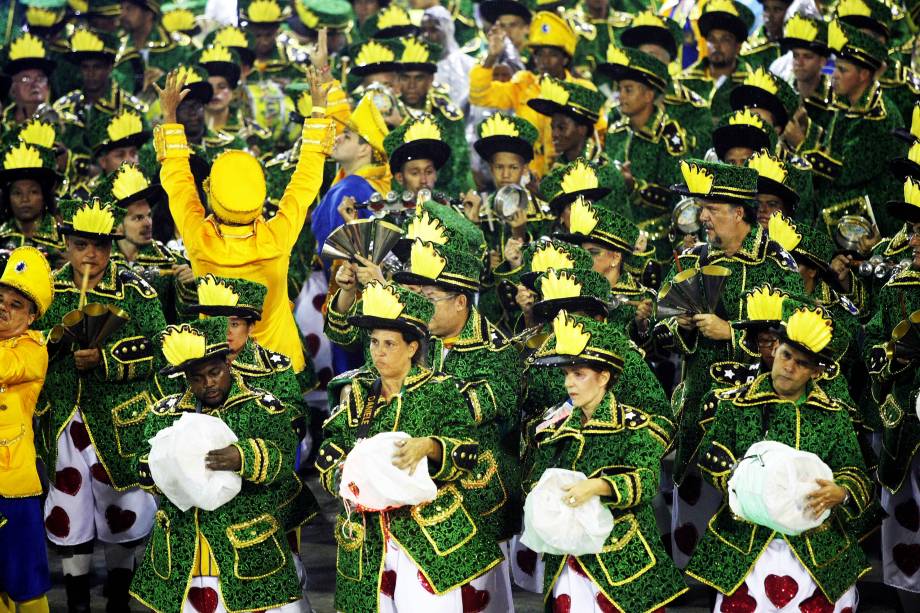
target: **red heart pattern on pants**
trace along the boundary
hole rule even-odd
[[[916,532],[920,529],[920,509],[917,504],[912,498],[897,505],[894,510],[894,514],[895,518],[900,525],[909,531]]]
[[[380,592],[390,598],[394,597],[397,575],[396,571],[390,570],[382,572],[380,584]]]
[[[814,593],[808,598],[802,601],[799,605],[799,610],[803,613],[833,613],[835,608],[834,604],[829,602],[820,589],[815,589]]]
[[[538,554],[534,551],[528,548],[524,548],[516,551],[516,561],[519,568],[528,575],[533,576],[536,568],[537,556]]]
[[[63,538],[69,535],[70,529],[70,522],[69,517],[66,512],[62,507],[56,506],[52,508],[45,520],[45,526],[49,533],[59,538]]]
[[[136,522],[136,515],[134,511],[122,509],[116,505],[110,505],[105,512],[105,517],[112,533],[115,534],[128,530]]]
[[[461,594],[463,609],[463,613],[480,613],[486,609],[490,600],[490,593],[486,590],[478,590],[470,584],[466,584],[461,587]]]
[[[702,487],[702,479],[694,474],[686,474],[682,482],[678,487],[678,494],[682,500],[686,501],[689,505],[696,505],[700,498]]]
[[[795,579],[787,575],[782,576],[771,574],[764,579],[764,586],[767,597],[774,606],[781,609],[791,602],[798,592],[799,588]]]
[[[901,572],[908,576],[913,576],[920,568],[920,544],[907,544],[901,543],[894,546],[892,552],[894,561]]]
[[[112,484],[111,480],[105,468],[101,463],[97,462],[91,466],[90,471],[93,478],[101,483],[108,485]]]
[[[598,606],[603,613],[622,613],[604,594],[599,592],[596,596],[596,601]]]
[[[214,613],[217,609],[219,601],[217,591],[210,587],[192,587],[188,593],[188,600],[195,610],[201,613]]]
[[[575,556],[568,556],[566,562],[570,569],[580,576],[587,577],[587,575],[583,569]]]
[[[433,589],[427,579],[421,571],[418,571],[417,576],[419,581],[425,590],[432,594],[435,593]]]
[[[720,608],[720,613],[753,613],[757,607],[756,599],[749,595],[749,590],[746,583],[742,583],[731,595],[723,596],[722,602]]]
[[[71,438],[75,446],[79,451],[83,451],[90,445],[91,441],[87,430],[85,426],[82,422],[71,422],[69,430]]]
[[[553,613],[570,613],[571,609],[571,597],[567,594],[561,594],[554,599],[553,608]]]
[[[674,530],[674,541],[680,551],[689,557],[692,554],[698,541],[698,529],[691,523],[685,523]]]
[[[55,473],[55,488],[61,492],[74,497],[80,490],[82,485],[82,476],[76,468],[72,467],[67,467]]]

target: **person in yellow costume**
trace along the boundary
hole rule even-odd
[[[500,82],[493,80],[493,68],[505,50],[505,33],[499,25],[493,26],[488,35],[488,52],[482,63],[473,67],[470,73],[470,103],[502,110],[512,110],[520,117],[527,120],[537,128],[539,135],[534,147],[534,157],[529,167],[539,178],[547,174],[549,163],[557,156],[551,139],[550,118],[538,113],[527,105],[528,100],[540,96],[540,75],[548,75],[558,80],[571,81],[595,91],[595,86],[591,81],[575,77],[569,70],[574,56],[578,36],[565,21],[555,13],[544,11],[536,14],[530,24],[528,45],[535,68],[534,72],[518,71],[509,82]],[[600,135],[606,132],[606,120],[603,115],[596,126]]]
[[[48,565],[41,498],[42,488],[37,470],[33,430],[33,416],[48,367],[48,354],[40,332],[28,330],[29,326],[48,309],[54,298],[50,266],[40,251],[33,247],[25,246],[12,250],[0,281],[0,593],[0,612],[47,613],[49,608],[45,594],[51,587]]]
[[[187,93],[177,71],[169,73],[164,89],[157,87],[164,121],[155,131],[154,140],[157,157],[161,164],[160,179],[169,200],[170,211],[181,233],[194,272],[198,277],[207,274],[246,279],[268,286],[262,317],[251,334],[262,346],[290,357],[295,371],[300,372],[306,366],[302,343],[287,295],[287,280],[291,251],[321,186],[324,163],[332,148],[335,132],[332,120],[325,117],[326,95],[315,70],[309,72],[313,104],[312,116],[304,121],[299,162],[279,204],[278,213],[268,222],[261,215],[266,193],[264,172],[257,159],[245,151],[229,150],[216,157],[204,186],[209,212],[200,200],[189,164],[189,150],[182,125],[176,123],[176,108]]]

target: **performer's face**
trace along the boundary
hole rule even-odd
[[[9,198],[11,211],[16,220],[23,222],[28,222],[36,220],[41,216],[44,209],[44,196],[40,185],[37,181],[30,179],[22,179],[13,182],[10,187]]]
[[[807,49],[797,48],[793,50],[793,71],[794,75],[797,80],[809,82],[817,79],[827,62],[827,58]]]
[[[654,90],[642,83],[632,80],[622,79],[618,84],[619,104],[621,113],[628,118],[646,111],[654,102],[656,94]]]
[[[744,215],[742,207],[724,203],[702,202],[700,212],[700,222],[706,232],[708,242],[715,246],[721,246],[725,240],[733,237],[738,231],[739,224],[743,222]]]
[[[108,83],[111,72],[113,68],[113,64],[107,60],[101,59],[87,59],[80,62],[80,71],[82,79],[82,89],[86,92],[97,94],[103,91]]]
[[[515,153],[499,151],[493,155],[490,164],[490,169],[497,189],[508,185],[519,184],[524,172],[526,168],[526,164],[521,156]]]
[[[644,43],[638,47],[638,50],[651,55],[666,65],[670,63],[672,59],[667,49],[659,45],[650,43]]]
[[[461,294],[434,286],[425,286],[421,288],[421,293],[433,303],[435,308],[434,313],[429,323],[429,330],[432,335],[442,337],[448,337],[454,335],[464,326],[469,315],[469,310],[465,300]]]
[[[208,110],[214,112],[220,112],[226,109],[230,104],[233,93],[233,90],[225,77],[221,76],[209,76],[207,81],[211,84],[214,94],[207,106]]]
[[[23,334],[36,318],[36,312],[34,304],[25,296],[18,291],[6,286],[0,286],[0,339],[8,339]]]
[[[565,374],[565,384],[566,390],[574,406],[594,408],[604,397],[611,376],[609,371],[600,371],[584,365],[562,367]]]
[[[363,23],[372,15],[379,11],[380,7],[378,0],[354,0],[353,5],[354,12],[359,23]]]
[[[609,249],[602,245],[595,243],[588,242],[581,246],[592,256],[593,262],[592,269],[605,277],[611,272],[620,270],[622,259],[622,253],[618,251]]]
[[[726,30],[712,29],[706,39],[708,48],[708,58],[711,65],[718,68],[725,68],[734,65],[741,47],[734,34]]]
[[[588,133],[588,128],[566,115],[558,113],[552,116],[551,121],[551,136],[554,148],[558,154],[569,151],[578,150],[583,149]]]
[[[818,377],[821,372],[820,367],[805,353],[785,343],[780,343],[774,350],[773,354],[774,360],[771,372],[774,390],[781,396],[790,397],[797,397],[801,395],[809,381]]]
[[[763,6],[763,14],[764,26],[772,41],[776,40],[782,35],[782,31],[785,13],[791,3],[784,0],[764,0],[762,4]]]
[[[758,350],[760,354],[761,360],[767,367],[771,369],[774,362],[774,351],[777,345],[777,337],[773,332],[762,331],[757,334],[756,342]]]
[[[216,407],[221,405],[226,399],[232,383],[231,373],[229,363],[225,357],[219,357],[204,362],[191,367],[186,373],[190,389],[199,402],[208,407]]]
[[[423,71],[408,71],[400,73],[399,80],[401,95],[403,102],[408,105],[414,107],[422,105],[426,98],[434,79],[434,75]]]
[[[111,240],[94,239],[78,236],[68,236],[66,244],[66,258],[73,269],[74,281],[78,286],[82,280],[84,270],[88,265],[90,281],[100,279],[108,266],[111,253]]]
[[[832,75],[832,86],[835,93],[844,98],[851,98],[862,90],[869,82],[873,74],[867,69],[851,62],[837,58],[834,71]]]
[[[569,57],[561,50],[555,47],[540,46],[533,48],[533,60],[538,74],[548,74],[554,78],[561,79],[565,77],[566,69],[569,63]]]
[[[407,190],[415,192],[423,188],[432,189],[437,181],[437,170],[431,160],[418,159],[406,162],[403,166],[403,171],[396,174],[397,181]]]
[[[753,156],[754,150],[746,147],[730,147],[727,151],[722,162],[735,166],[744,166],[748,159]]]
[[[138,246],[142,246],[149,245],[152,241],[152,229],[153,225],[152,216],[152,209],[145,199],[133,203],[128,206],[122,226],[125,237],[128,241]]]
[[[14,102],[18,104],[41,104],[48,100],[50,91],[48,78],[45,73],[37,69],[31,69],[22,71],[13,76],[10,90],[10,94]]]
[[[406,342],[400,332],[394,330],[374,329],[370,336],[370,355],[375,367],[382,377],[392,378],[405,376],[411,367],[413,357],[420,347],[417,341]]]
[[[758,203],[757,222],[766,230],[770,218],[774,212],[784,213],[784,202],[777,196],[769,194],[758,194],[757,199]]]
[[[122,163],[126,162],[136,165],[139,161],[138,147],[131,145],[129,146],[117,147],[108,151],[97,158],[100,168],[106,173],[110,173],[115,172]]]
[[[228,319],[227,341],[230,347],[231,354],[235,355],[239,353],[249,337],[251,331],[254,324],[241,317],[231,316]]]

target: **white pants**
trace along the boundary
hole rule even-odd
[[[45,527],[49,540],[58,545],[71,546],[82,544],[97,539],[105,543],[122,543],[141,539],[150,533],[157,506],[153,497],[139,488],[117,491],[111,485],[108,474],[98,458],[78,409],[57,440],[57,462],[44,507]]]
[[[514,583],[519,587],[530,592],[543,594],[544,564],[541,554],[530,549],[520,542],[521,535],[517,534],[510,540],[510,560],[511,572]]]
[[[510,567],[508,560],[509,554],[509,542],[498,543],[504,557],[501,564],[473,580],[469,584],[474,591],[467,589],[467,594],[472,595],[482,593],[486,596],[479,596],[477,603],[485,607],[471,609],[484,613],[514,613],[514,607],[511,586]]]
[[[882,505],[889,516],[882,522],[881,539],[884,583],[899,589],[920,593],[920,543],[920,454],[913,456],[910,468],[904,482],[898,492],[893,494],[886,488],[882,488]]]
[[[713,611],[749,611],[753,613],[762,613],[812,611],[824,611],[838,613],[852,613],[856,611],[858,600],[855,584],[831,605],[783,539],[774,539],[763,552],[741,586],[731,595],[718,594]]]
[[[553,613],[621,613],[619,608],[606,597],[597,586],[583,571],[575,558],[567,555],[565,566],[552,587],[553,607]],[[655,612],[664,612],[663,607]]]
[[[379,613],[466,613],[492,611],[506,611],[514,609],[500,609],[492,606],[492,592],[474,587],[471,582],[439,595],[435,593],[417,566],[401,549],[393,539],[387,539],[383,575],[380,585],[379,604]],[[497,572],[499,567],[495,567],[480,579]],[[484,584],[490,585],[487,579]]]
[[[723,499],[722,494],[714,487],[703,479],[698,468],[694,466],[687,470],[681,486],[674,486],[671,520],[672,557],[678,568],[685,568],[700,538],[706,532],[709,521],[720,507]]]
[[[182,609],[182,613],[227,613],[220,589],[219,577],[211,576],[192,577]],[[311,611],[309,604],[303,600],[300,600],[277,608],[268,609],[265,613],[307,613]]]

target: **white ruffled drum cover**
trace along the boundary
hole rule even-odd
[[[564,502],[566,495],[562,488],[587,479],[583,473],[564,469],[550,468],[545,471],[537,484],[526,498],[524,508],[524,533],[519,541],[534,551],[558,555],[581,555],[596,554],[601,551],[612,530],[614,523],[611,511],[602,504],[599,497],[595,496],[580,506],[572,507]]]
[[[183,512],[192,507],[213,511],[234,498],[241,490],[242,478],[233,471],[213,471],[205,467],[205,457],[209,451],[225,448],[239,439],[228,425],[217,417],[199,413],[186,413],[170,426],[161,430],[150,440],[151,449],[148,459],[149,468],[154,482],[161,492]]]
[[[339,492],[343,499],[362,511],[384,511],[405,506],[413,506],[434,500],[437,494],[437,487],[429,475],[427,457],[421,460],[411,475],[408,470],[401,470],[392,464],[397,441],[411,439],[408,434],[401,432],[384,432],[358,442],[348,454],[343,464]]]
[[[786,535],[797,535],[822,524],[830,514],[829,509],[815,519],[807,507],[807,495],[819,489],[816,479],[833,480],[833,472],[816,454],[796,449],[777,441],[761,441],[750,446],[738,464],[728,482],[730,508],[737,515],[753,523],[764,526]]]

